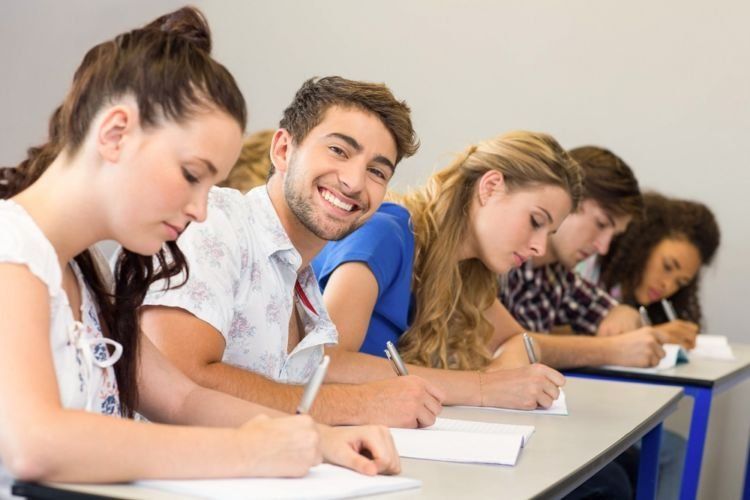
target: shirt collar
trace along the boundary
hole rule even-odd
[[[256,225],[257,230],[252,231],[253,236],[259,243],[269,259],[274,257],[298,269],[302,261],[301,255],[293,245],[283,226],[269,195],[266,186],[262,185],[250,190],[245,196],[251,212],[251,224]]]

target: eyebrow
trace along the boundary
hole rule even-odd
[[[334,132],[327,135],[326,137],[334,137],[339,139],[347,143],[351,147],[358,153],[362,152],[363,148],[361,144],[354,138],[348,135],[340,133]],[[381,164],[391,169],[392,172],[395,172],[395,165],[386,157],[382,155],[378,154],[372,160],[373,162]]]
[[[197,160],[205,164],[206,166],[212,174],[213,175],[217,175],[218,171],[211,161],[208,160],[203,158],[197,157]]]
[[[540,206],[537,206],[537,208],[543,212],[544,212],[550,223],[554,223],[554,220],[550,213],[544,208]]]

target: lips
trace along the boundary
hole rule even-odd
[[[320,186],[318,189],[321,196],[326,202],[336,208],[345,212],[350,213],[357,211],[360,207],[355,201],[347,197],[341,195]]]
[[[661,292],[653,288],[649,287],[647,293],[648,297],[651,302],[654,302],[660,300],[662,296]]]
[[[516,266],[517,267],[518,267],[522,266],[526,259],[520,255],[514,252],[513,255],[514,262]]]
[[[177,239],[184,229],[178,227],[165,222],[164,221],[164,226],[166,227],[168,232],[170,236],[169,239],[173,240]]]

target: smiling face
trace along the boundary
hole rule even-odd
[[[478,184],[479,193],[473,204],[469,237],[462,253],[464,257],[477,257],[492,271],[499,274],[521,265],[530,258],[544,255],[549,234],[555,232],[571,209],[572,203],[569,194],[560,187],[547,185],[527,188],[519,188],[507,193],[500,172],[490,171],[484,175]]]
[[[143,255],[150,255],[159,251],[165,241],[176,240],[189,222],[205,220],[208,191],[218,181],[226,177],[238,156],[242,140],[242,132],[237,122],[226,113],[212,109],[198,111],[184,123],[166,122],[152,129],[136,129],[123,143],[122,154],[110,179],[112,192],[117,193],[111,200],[109,214],[110,225],[115,239],[128,249]]]
[[[550,257],[554,260],[560,262],[570,270],[581,261],[594,254],[606,255],[613,237],[624,232],[633,217],[626,215],[614,216],[603,209],[599,203],[590,198],[582,201],[577,211],[570,214],[560,226],[559,231],[550,237],[549,247]]]
[[[326,241],[341,239],[363,224],[377,209],[382,202],[389,182],[394,172],[397,153],[396,144],[391,134],[379,118],[372,114],[358,109],[333,106],[327,110],[321,122],[309,132],[301,144],[294,144],[284,129],[277,131],[272,150],[276,167],[283,176],[283,190],[286,203],[296,219],[306,230],[319,240]]]
[[[658,243],[650,253],[639,284],[634,291],[635,298],[639,304],[646,305],[674,295],[678,290],[687,285],[694,279],[702,264],[700,253],[696,246],[684,239],[678,238],[665,238]]]

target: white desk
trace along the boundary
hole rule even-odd
[[[514,467],[472,465],[402,459],[403,475],[423,480],[423,488],[374,497],[391,499],[406,498],[493,498],[516,499],[538,497],[558,497],[572,491],[631,445],[647,435],[660,435],[662,421],[675,410],[682,393],[681,388],[598,381],[572,378],[567,381],[566,394],[570,416],[521,414],[478,409],[446,408],[442,416],[536,426],[536,431]],[[161,492],[124,485],[56,485],[52,486],[72,492],[97,494],[112,497],[162,500],[178,498]]]

